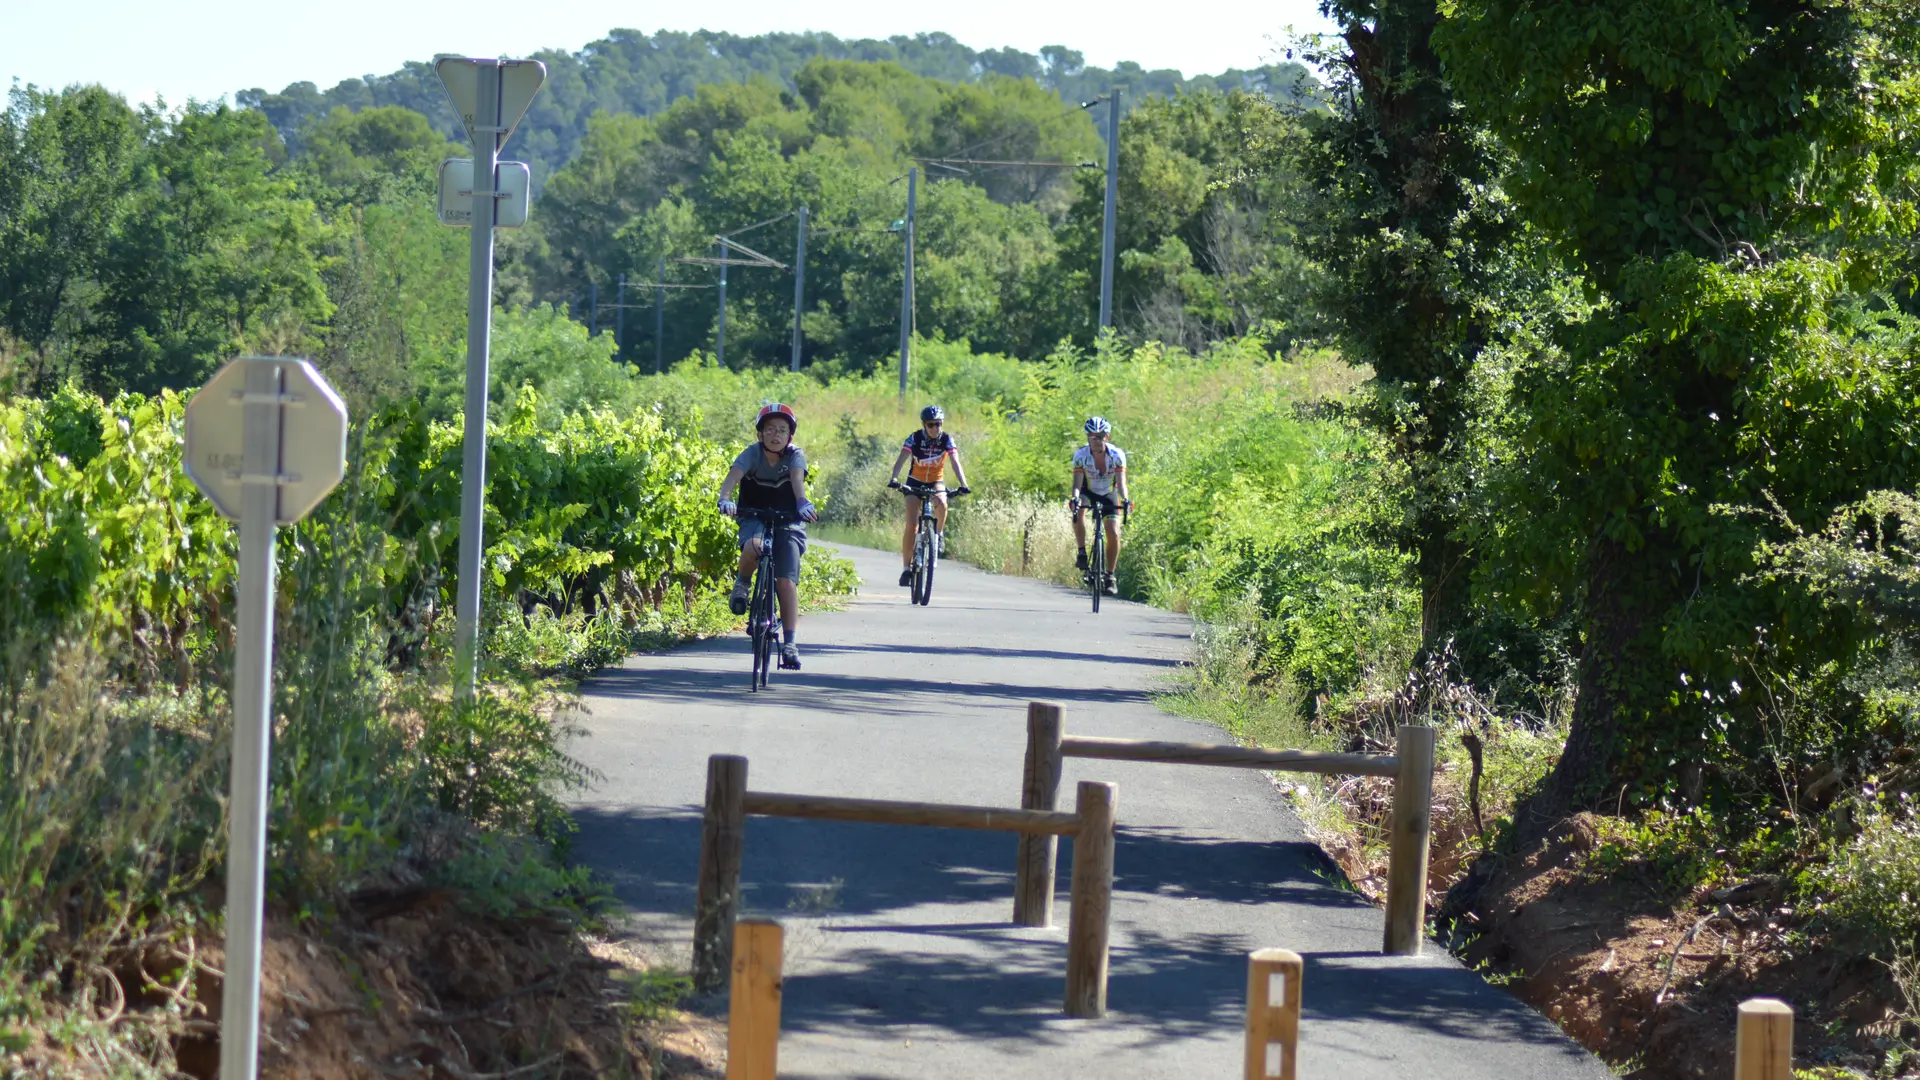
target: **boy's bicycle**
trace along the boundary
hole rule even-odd
[[[1089,496],[1085,491],[1075,492],[1078,503],[1090,512],[1092,537],[1090,555],[1084,579],[1091,596],[1092,611],[1098,614],[1104,586],[1112,576],[1106,569],[1106,546],[1104,521],[1115,515],[1108,500]],[[1119,505],[1119,512],[1124,526],[1131,507],[1130,501]]]
[[[936,540],[936,520],[933,513],[934,497],[938,489],[933,485],[910,479],[893,484],[906,496],[920,498],[921,504],[912,570],[910,597],[912,603],[923,606],[930,602],[934,573],[939,556]],[[949,502],[967,493],[963,488],[947,491]]]
[[[777,510],[743,507],[738,510],[738,517],[761,520],[767,527],[749,596],[747,632],[752,643],[753,669],[750,684],[756,692],[767,685],[778,647],[781,625],[776,613],[775,592],[776,560],[774,556],[791,525],[799,519],[796,515]]]

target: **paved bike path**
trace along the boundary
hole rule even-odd
[[[782,918],[788,942],[780,1075],[792,1078],[1190,1078],[1240,1075],[1246,951],[1275,945],[1305,956],[1301,1077],[1602,1080],[1612,1073],[1540,1016],[1430,946],[1422,958],[1380,957],[1381,911],[1321,877],[1327,864],[1264,773],[1069,759],[1062,790],[1067,803],[1078,779],[1117,781],[1119,823],[1108,1017],[1089,1021],[1061,1017],[1070,840],[1062,840],[1055,929],[1010,927],[1013,835],[752,817],[747,827],[743,879],[746,912]],[[844,547],[863,575],[862,593],[846,611],[809,616],[802,624],[803,672],[777,672],[768,691],[748,690],[749,649],[743,634],[631,660],[585,685],[585,733],[572,750],[603,777],[577,801],[575,858],[603,872],[630,911],[633,928],[684,964],[689,948],[706,759],[712,752],[748,755],[752,790],[1017,806],[1029,699],[1061,701],[1069,733],[1220,742],[1216,729],[1160,713],[1147,696],[1187,654],[1191,628],[1184,616],[1112,600],[1093,616],[1083,593],[942,563],[930,609],[910,606],[892,554]]]

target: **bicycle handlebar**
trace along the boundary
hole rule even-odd
[[[753,507],[738,507],[735,516],[742,519],[753,518],[769,525],[793,524],[803,520],[798,514],[769,508]]]
[[[905,496],[921,498],[931,494],[937,494],[944,490],[950,501],[971,492],[954,489],[944,489],[921,482],[908,480],[894,482],[890,486],[898,490]]]

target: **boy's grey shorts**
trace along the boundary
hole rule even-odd
[[[807,541],[805,532],[790,525],[782,532],[782,540],[774,554],[775,578],[797,582]],[[769,529],[766,523],[756,518],[742,518],[739,522],[739,546],[744,549],[752,540],[763,540],[763,557],[764,553],[764,538]]]

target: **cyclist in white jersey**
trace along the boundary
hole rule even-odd
[[[1097,500],[1110,512],[1105,520],[1106,543],[1103,591],[1110,595],[1118,594],[1114,576],[1121,547],[1119,529],[1121,507],[1131,508],[1127,485],[1125,451],[1110,444],[1111,423],[1096,415],[1084,424],[1087,442],[1073,453],[1072,489],[1074,496],[1069,499],[1078,551],[1075,568],[1088,569],[1085,506]]]

